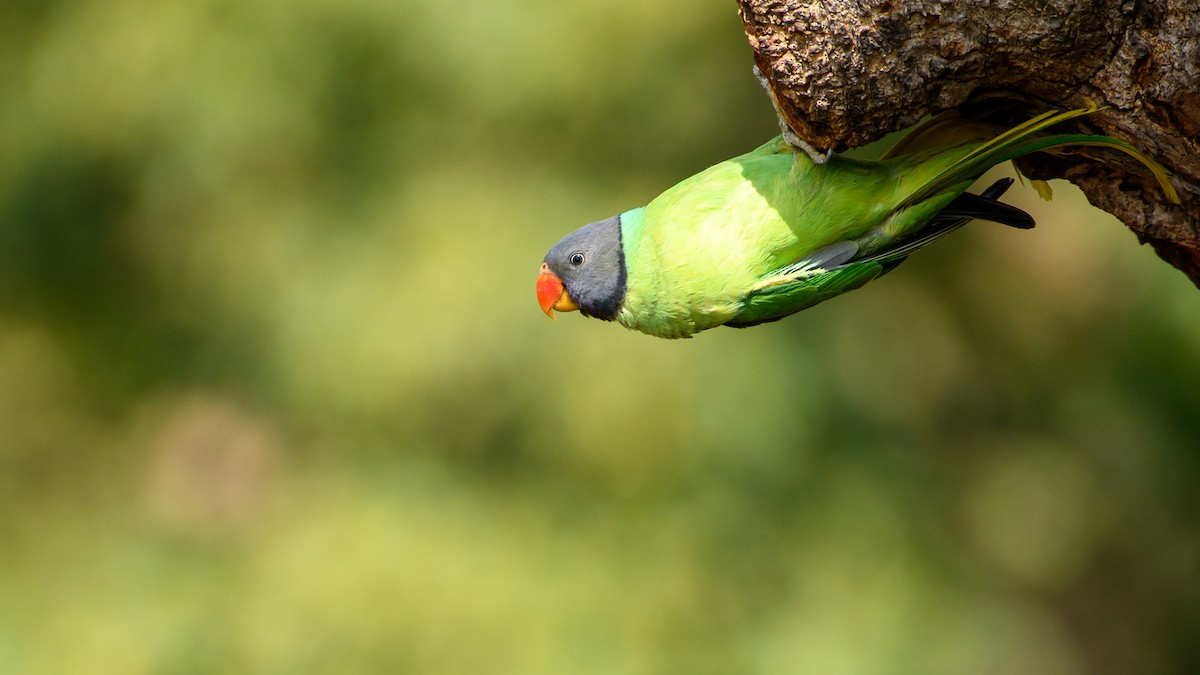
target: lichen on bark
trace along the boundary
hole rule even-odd
[[[1200,4],[1192,0],[1044,0],[1040,2],[957,0],[737,0],[757,65],[767,78],[787,124],[804,140],[820,149],[856,147],[913,124],[926,115],[956,107],[969,116],[1006,123],[1050,109],[1106,106],[1081,124],[1081,129],[1123,138],[1172,170],[1182,205],[1170,204],[1152,176],[1136,163],[1119,157],[1098,161],[1064,162],[1038,157],[1020,161],[1022,170],[1034,178],[1064,177],[1080,186],[1093,204],[1116,215],[1143,241],[1200,287]]]

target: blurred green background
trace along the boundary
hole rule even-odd
[[[1017,189],[1012,201],[1034,212],[1041,227],[1028,233],[979,224],[922,253],[885,281],[777,324],[668,343],[570,314],[551,324],[537,309],[532,286],[541,255],[566,231],[637,205],[702,167],[752,148],[776,132],[733,2],[541,1],[21,1],[0,4],[0,665],[3,673],[1009,673],[1183,672],[1200,668],[1200,300],[1192,284],[1063,182],[1052,204]]]

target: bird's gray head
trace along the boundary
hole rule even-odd
[[[539,303],[544,311],[553,318],[552,310],[569,311],[577,309],[584,315],[610,321],[615,319],[625,298],[627,275],[621,239],[620,215],[586,225],[566,236],[548,252],[542,264],[537,284]]]

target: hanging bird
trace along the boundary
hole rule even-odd
[[[746,327],[774,321],[860,287],[896,267],[914,252],[977,218],[1019,228],[1034,227],[1030,215],[997,200],[1013,181],[1004,178],[977,196],[964,191],[992,166],[1036,152],[1065,155],[1067,146],[1097,146],[1124,151],[1152,170],[1173,203],[1180,201],[1162,166],[1125,142],[1107,136],[1044,133],[1050,126],[1096,111],[1092,108],[1043,114],[994,137],[979,139],[979,127],[953,114],[936,117],[915,128],[877,162],[834,156],[820,163],[778,137],[748,153],[720,163],[675,185],[644,206],[585,226],[566,236],[546,254],[535,285],[540,306],[552,319],[554,310],[574,311],[662,338],[683,338],[716,326]]]

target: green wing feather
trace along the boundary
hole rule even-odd
[[[777,320],[863,286],[891,269],[890,265],[876,261],[849,264],[831,271],[822,272],[790,282],[783,283],[752,291],[745,298],[742,309],[727,325],[733,327],[747,327]]]
[[[1172,203],[1181,203],[1178,194],[1169,179],[1171,174],[1166,168],[1133,146],[1119,139],[1106,136],[1076,134],[1038,135],[1045,129],[1072,119],[1094,113],[1098,108],[1093,107],[1062,112],[1051,111],[1035,117],[980,144],[929,180],[900,204],[900,208],[917,204],[944,191],[965,180],[973,180],[992,166],[1036,152],[1047,152],[1051,154],[1063,154],[1062,148],[1084,146],[1111,148],[1126,153],[1147,167],[1153,174]],[[927,137],[938,133],[940,127],[918,127],[914,135]]]

